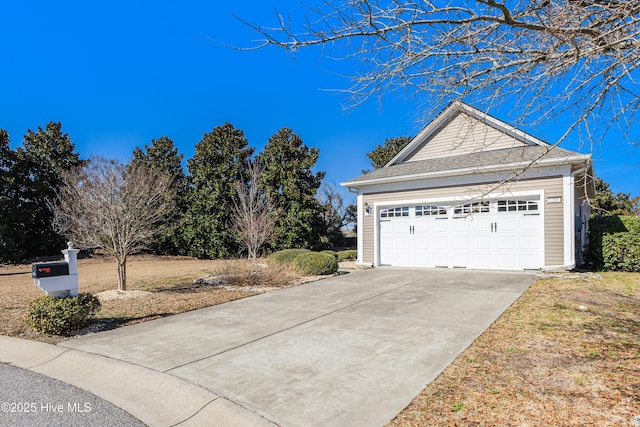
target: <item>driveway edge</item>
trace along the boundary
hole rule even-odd
[[[59,347],[55,345],[4,336],[0,336],[0,363],[5,363],[41,374],[88,391],[124,410],[148,425],[155,426],[193,426],[206,425],[235,426],[275,426],[271,422],[237,404],[200,387],[170,375],[129,363],[94,354]]]

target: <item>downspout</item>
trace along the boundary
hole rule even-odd
[[[579,250],[582,251],[584,247],[588,242],[588,219],[586,219],[580,214],[581,227],[579,243],[580,247]],[[572,242],[573,242],[574,264],[574,268],[582,258],[576,254],[575,242],[576,238],[575,219],[576,216],[574,211],[573,237]],[[575,190],[575,177],[580,174],[587,172],[590,166],[587,163],[585,166],[571,173],[571,180],[573,184],[572,192],[576,191]],[[588,200],[588,193],[586,187],[586,175],[585,177],[585,186],[584,193]],[[580,200],[581,206],[584,202]]]

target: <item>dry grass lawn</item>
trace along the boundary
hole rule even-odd
[[[388,425],[393,426],[627,426],[640,425],[640,395],[640,274],[624,273],[605,273],[601,276],[590,274],[569,274],[537,280],[525,294]],[[136,299],[104,301],[98,327],[112,328],[217,304],[300,282],[300,278],[286,271],[266,275],[245,263],[143,256],[133,258],[128,266],[129,289],[151,292]],[[33,285],[29,265],[21,266],[0,266],[0,334],[55,343],[63,338],[45,336],[29,329],[22,320],[27,302],[43,294]],[[80,291],[94,293],[116,289],[115,266],[111,260],[96,258],[79,261]],[[213,279],[194,284],[194,279],[210,275],[217,277],[224,276],[242,271],[242,280],[215,287]]]
[[[569,275],[565,278],[540,279],[450,366],[417,397],[389,426],[640,426],[640,404],[640,274],[626,273],[604,273],[600,280],[597,275]]]
[[[92,332],[131,324],[227,302],[266,291],[315,279],[311,277],[303,278],[288,269],[266,271],[261,264],[251,269],[245,261],[199,260],[182,257],[134,256],[127,264],[128,289],[149,292],[134,299],[111,299],[102,301],[102,308],[98,315],[98,322],[87,330],[79,333]],[[28,302],[43,295],[42,291],[34,286],[31,276],[31,265],[0,265],[0,335],[10,336],[53,343],[61,341],[64,337],[48,336],[32,330],[24,323],[23,318]],[[117,289],[117,279],[115,262],[105,257],[98,257],[78,260],[79,282],[79,291],[95,294]],[[227,286],[215,286],[209,283],[194,283],[195,279],[211,275],[226,275],[240,271],[245,280],[231,283]]]

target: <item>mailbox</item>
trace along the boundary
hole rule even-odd
[[[66,262],[37,263],[32,265],[32,277],[34,280],[34,285],[42,290],[49,296],[55,297],[78,296],[78,290],[77,254],[79,250],[73,248],[73,243],[69,242],[67,249],[62,251]]]
[[[50,263],[32,264],[32,278],[39,278],[59,276],[65,276],[69,275],[69,264],[66,262],[54,262]]]

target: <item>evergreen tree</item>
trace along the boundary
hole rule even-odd
[[[196,145],[194,157],[187,162],[190,184],[187,211],[180,228],[181,246],[184,253],[201,258],[222,258],[237,254],[239,250],[239,244],[234,232],[229,226],[236,195],[235,184],[244,180],[248,162],[253,153],[242,131],[228,123],[214,128],[212,132],[203,135],[202,140]]]
[[[13,175],[15,162],[15,153],[10,149],[9,142],[9,136],[6,130],[0,129],[0,262],[14,261],[24,255],[16,243],[23,241],[23,237],[19,235],[19,231],[23,231],[23,227],[16,227],[16,223],[20,222],[20,216],[17,209],[18,207],[15,179]]]
[[[151,141],[151,145],[145,145],[143,149],[136,147],[133,153],[133,162],[141,163],[152,170],[158,170],[168,174],[172,181],[172,186],[176,191],[177,197],[175,201],[174,215],[171,216],[176,222],[180,222],[184,216],[186,208],[185,196],[188,186],[187,179],[182,166],[183,155],[179,153],[172,139],[162,135],[159,139]],[[150,248],[155,254],[177,254],[179,251],[175,230],[171,229],[165,235],[160,237]]]
[[[263,167],[263,178],[265,187],[278,206],[284,210],[277,224],[272,244],[273,249],[296,248],[318,248],[321,244],[327,229],[322,225],[321,206],[316,198],[316,194],[326,173],[322,172],[313,173],[312,169],[318,160],[319,151],[316,147],[309,148],[305,145],[300,137],[287,128],[282,128],[273,135],[258,158]]]
[[[640,197],[631,198],[630,193],[625,193],[619,192],[614,195],[613,191],[610,188],[610,184],[596,176],[595,181],[596,194],[592,202],[592,216],[601,215],[634,215],[638,214]]]
[[[411,141],[412,137],[404,137],[387,138],[382,146],[378,144],[370,153],[369,151],[366,155],[371,161],[372,166],[374,170],[383,167]],[[366,173],[370,171],[362,171]]]
[[[63,185],[62,174],[81,165],[79,154],[75,152],[75,147],[68,135],[62,133],[61,123],[49,122],[43,130],[40,126],[35,133],[29,129],[23,140],[23,145],[16,150],[16,157],[12,173],[16,193],[15,200],[18,205],[14,207],[21,221],[14,223],[17,239],[16,244],[23,256],[32,257],[51,254],[59,254],[60,249],[65,247],[63,238],[53,231],[52,223],[52,213],[49,208],[48,203],[53,200],[59,188]]]

